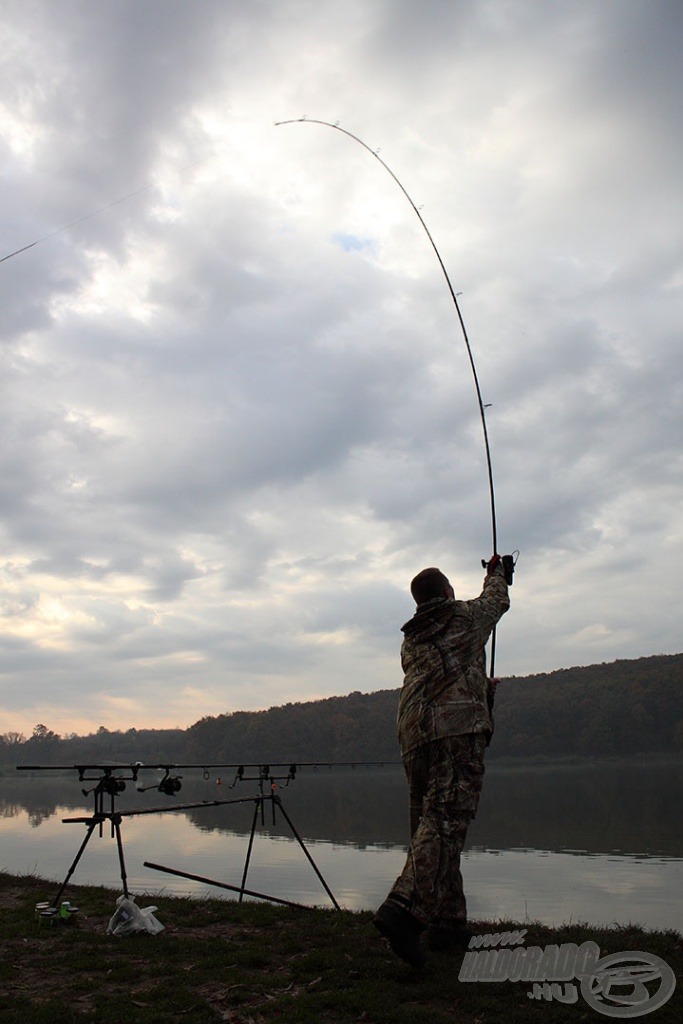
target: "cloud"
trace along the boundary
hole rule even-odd
[[[679,131],[681,17],[673,3],[534,7],[513,0],[461,3],[287,1],[281,4],[85,3],[38,1],[7,10],[3,42],[0,164],[4,188],[3,236],[7,252],[44,239],[0,266],[2,324],[0,705],[8,729],[139,726],[188,724],[205,714],[400,684],[399,627],[411,613],[407,582],[424,564],[441,564],[463,597],[476,595],[491,542],[488,484],[478,404],[456,311],[427,238],[404,196],[377,161],[350,139],[319,124],[273,125],[302,115],[339,123],[379,151],[421,209],[453,282],[471,341],[487,410],[501,548],[521,550],[511,613],[500,627],[498,671],[515,674],[679,650],[679,628],[672,615],[680,565],[681,303]]]

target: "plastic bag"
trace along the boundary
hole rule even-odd
[[[119,937],[139,933],[157,935],[164,927],[153,914],[158,908],[154,906],[140,909],[133,900],[123,895],[117,899],[117,909],[108,924],[107,934],[112,934]]]

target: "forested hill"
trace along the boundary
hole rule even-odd
[[[591,756],[683,751],[683,654],[648,658],[556,671],[548,674],[500,679],[495,706],[495,731],[488,757],[569,755]],[[281,706],[257,713],[241,713],[202,719],[187,731],[187,754],[201,760],[202,751],[211,750],[222,759],[311,760],[393,760],[398,758],[395,723],[399,689]]]
[[[497,691],[495,711],[496,729],[490,752],[492,756],[554,755],[626,755],[650,752],[673,752],[683,754],[683,654],[618,661],[501,681]]]
[[[61,738],[41,723],[28,740],[11,733],[0,737],[0,764],[75,764],[87,759],[114,761],[169,761],[190,763],[304,761],[394,761],[399,757],[395,733],[395,719],[399,690],[395,689],[280,706],[257,712],[235,712],[202,719],[186,730],[135,730],[115,733],[103,728],[90,736]],[[496,731],[488,754],[489,760],[502,757],[609,756],[659,752],[683,754],[683,654],[620,661],[523,677],[503,678],[498,687],[495,709]]]

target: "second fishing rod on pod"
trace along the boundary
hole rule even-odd
[[[340,132],[357,143],[379,162],[398,186],[412,208],[427,236],[437,259],[444,277],[455,309],[465,345],[475,387],[484,441],[490,505],[492,555],[498,554],[498,543],[495,494],[490,444],[486,419],[486,406],[483,400],[478,374],[469,337],[455,291],[443,260],[432,235],[419,209],[397,176],[379,155],[378,151],[374,150],[356,135],[336,123],[304,117],[276,122],[276,126],[303,123],[325,126]],[[490,676],[495,676],[496,630],[494,626],[491,637],[491,646],[488,672]],[[505,557],[506,577],[511,584],[517,552]],[[483,560],[481,565],[486,566],[487,562]]]

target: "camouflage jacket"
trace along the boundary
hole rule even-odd
[[[400,696],[397,721],[399,742],[402,755],[432,740],[470,733],[491,733],[493,728],[485,663],[485,646],[495,625],[509,607],[508,588],[500,568],[486,578],[481,596],[469,601],[437,598],[419,606],[413,618],[402,627],[404,635],[401,651],[401,662],[405,677]]]

